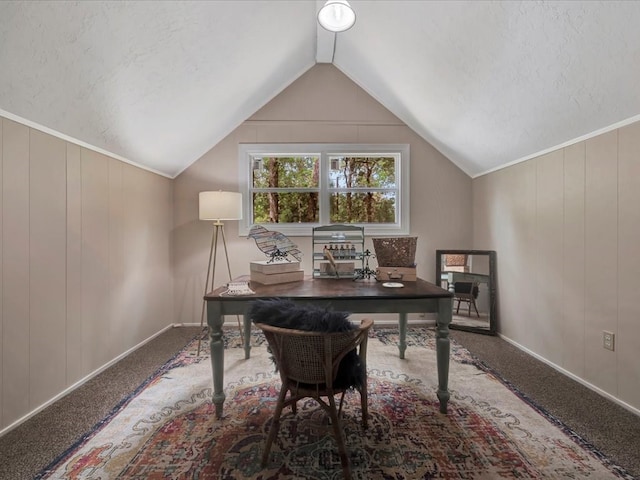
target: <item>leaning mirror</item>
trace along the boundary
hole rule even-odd
[[[436,283],[453,293],[453,308],[450,328],[488,334],[495,335],[497,330],[496,290],[496,252],[488,250],[436,250]]]

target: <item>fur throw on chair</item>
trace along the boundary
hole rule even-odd
[[[298,304],[286,299],[273,298],[256,300],[250,306],[248,314],[253,322],[284,328],[326,333],[341,332],[357,328],[348,319],[350,313],[335,311],[310,305]],[[334,383],[334,388],[344,388],[361,387],[366,380],[366,373],[357,353],[355,349],[346,355],[340,362],[336,379]]]

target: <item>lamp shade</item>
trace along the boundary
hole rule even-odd
[[[199,192],[199,216],[200,220],[238,220],[242,219],[242,194],[237,192],[213,191]]]
[[[328,0],[318,13],[318,21],[322,27],[331,32],[339,32],[346,31],[354,25],[356,18],[355,12],[346,0]]]

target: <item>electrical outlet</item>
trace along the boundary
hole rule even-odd
[[[614,347],[615,335],[613,332],[603,331],[603,346],[604,348],[609,350],[614,351]]]

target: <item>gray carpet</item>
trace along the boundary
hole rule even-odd
[[[170,329],[95,378],[20,426],[0,438],[0,479],[13,480],[32,479],[35,475],[103,418],[126,396],[178,351],[200,331],[194,327]],[[459,331],[453,331],[451,336],[511,383],[539,406],[559,419],[616,463],[627,469],[630,473],[640,478],[640,418],[607,400],[524,353],[499,338]]]
[[[0,480],[26,480],[32,478],[101,420],[126,396],[151,375],[199,332],[200,328],[191,327],[187,328],[171,328],[57,402],[0,438]]]
[[[640,479],[640,417],[636,415],[567,377],[500,338],[460,331],[452,331],[451,336],[525,395],[534,403],[558,419],[616,463],[627,469],[630,474]]]

